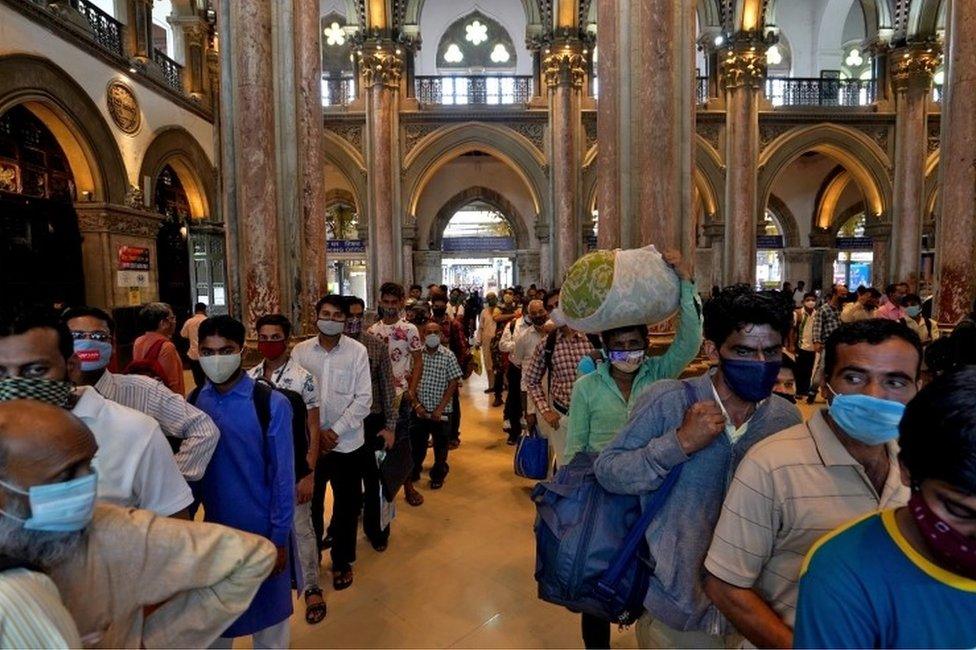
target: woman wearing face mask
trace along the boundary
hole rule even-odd
[[[925,388],[907,405],[899,426],[901,481],[912,489],[908,506],[866,516],[834,532],[811,551],[801,575],[794,648],[937,648],[976,647],[976,369],[968,368],[941,376]]]

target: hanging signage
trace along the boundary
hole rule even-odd
[[[761,250],[780,249],[784,247],[783,235],[759,235],[757,238],[757,249]]]
[[[459,237],[443,238],[442,252],[509,252],[517,248],[513,237],[505,237],[497,236],[495,237]]]
[[[871,250],[873,246],[873,239],[870,237],[838,237],[836,240],[836,248],[840,250]]]
[[[366,252],[366,242],[363,240],[327,240],[327,253],[357,253],[361,254]]]
[[[150,268],[150,249],[145,247],[120,246],[118,253],[118,270],[125,271],[148,271]]]

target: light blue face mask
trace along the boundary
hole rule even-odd
[[[46,532],[77,532],[87,527],[92,520],[97,490],[97,474],[93,472],[88,475],[64,482],[44,485],[33,486],[27,491],[0,481],[0,486],[12,492],[28,497],[32,516],[25,520],[0,510],[3,515],[22,522],[26,530]]]
[[[867,445],[880,445],[897,439],[899,432],[899,425],[905,410],[905,405],[900,403],[859,394],[836,394],[828,384],[828,389],[835,395],[828,409],[831,418],[851,437]]]

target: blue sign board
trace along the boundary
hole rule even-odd
[[[840,250],[871,250],[873,245],[873,239],[870,237],[837,237],[836,242],[836,247]]]
[[[327,240],[327,253],[366,253],[366,244],[364,240]]]
[[[757,238],[757,249],[763,250],[780,249],[784,247],[783,235],[759,235]]]
[[[491,236],[489,237],[452,237],[443,239],[442,250],[445,252],[477,252],[481,253],[488,252],[509,252],[517,248],[513,237]]]

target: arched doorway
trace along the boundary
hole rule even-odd
[[[170,304],[178,318],[182,315],[192,313],[192,296],[187,223],[191,217],[188,195],[178,175],[171,165],[165,164],[156,179],[155,186],[154,206],[155,210],[166,217],[157,236],[157,252],[159,279],[159,295],[160,301]],[[208,299],[207,304],[213,304]]]
[[[354,295],[367,301],[368,291],[368,268],[366,256],[366,243],[360,236],[359,215],[351,195],[343,191],[338,191],[328,200],[326,209],[327,283],[329,292],[345,295]]]
[[[756,283],[759,288],[766,289],[780,289],[784,280],[784,230],[780,221],[772,211],[767,209],[757,235]]]
[[[843,283],[852,289],[861,286],[872,286],[872,270],[874,258],[872,238],[866,235],[867,218],[865,212],[861,211],[846,219],[837,232],[836,245],[838,249],[838,253],[833,265],[833,283]]]
[[[0,115],[0,247],[0,292],[5,302],[27,301],[51,304],[84,304],[85,290],[79,224],[72,204],[76,199],[75,180],[67,156],[56,138],[43,122],[25,105],[17,105]]]
[[[484,201],[475,200],[459,208],[451,217],[443,231],[441,238],[442,261],[442,282],[452,287],[459,286],[468,290],[477,289],[483,294],[514,285],[517,280],[515,271],[516,241],[515,231],[509,217]]]

